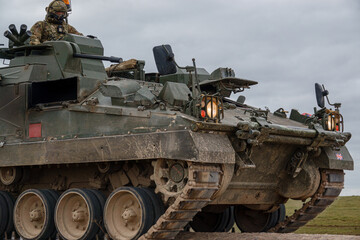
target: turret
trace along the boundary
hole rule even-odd
[[[32,106],[61,103],[65,101],[71,101],[80,102],[99,87],[101,83],[106,81],[107,75],[102,60],[108,60],[118,62],[122,62],[121,58],[103,56],[104,50],[100,40],[92,38],[75,35],[68,35],[61,41],[51,41],[38,45],[28,45],[28,38],[31,34],[27,29],[26,25],[21,26],[19,32],[13,24],[9,27],[9,31],[5,31],[5,36],[9,38],[9,48],[3,48],[0,53],[0,57],[10,60],[9,66],[0,69],[0,92],[7,91],[18,86],[23,90],[19,93],[23,102],[21,105],[31,108]]]

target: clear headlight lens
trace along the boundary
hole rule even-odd
[[[329,115],[327,121],[327,130],[331,131],[335,130],[336,125],[335,124],[335,120],[333,116],[331,115]]]
[[[215,101],[212,101],[208,102],[208,103],[206,107],[207,116],[211,118],[213,118],[217,117],[218,111],[218,107],[216,102]]]

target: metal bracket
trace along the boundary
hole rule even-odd
[[[255,140],[248,139],[250,140],[248,142],[253,144],[256,145],[260,145],[269,137],[270,129],[270,125],[271,123],[267,121],[267,119],[263,117],[253,117],[250,119],[254,122],[256,122],[261,126],[260,131]]]
[[[256,109],[258,110],[254,109],[246,109],[244,112],[245,115],[248,111],[252,117],[257,117],[255,118],[261,117],[265,119],[267,119],[269,111],[268,109],[266,110]]]
[[[255,122],[259,123],[261,127],[270,127],[268,126],[272,123],[268,121],[266,117],[251,117],[251,119],[254,123]]]
[[[280,108],[274,112],[274,115],[279,117],[286,118],[287,118],[286,112],[287,113],[289,113],[282,108]]]
[[[267,121],[267,119],[263,117],[251,117],[251,122],[244,123],[246,122],[243,121],[239,122],[237,126],[240,129],[236,132],[236,136],[240,139],[246,140],[248,144],[257,145],[261,145],[269,136],[271,128],[271,122]]]
[[[287,169],[288,173],[294,178],[300,173],[305,162],[308,157],[308,151],[303,149],[297,149],[291,158],[292,159],[288,162]]]
[[[247,153],[243,151],[244,152],[236,152],[235,159],[236,163],[235,170],[235,175],[238,176],[239,176],[240,172],[241,169],[256,168],[256,166],[252,160],[250,158]]]
[[[313,124],[312,127],[318,133],[317,136],[312,143],[308,148],[310,150],[317,150],[320,145],[325,141],[326,137],[325,131],[321,125],[319,124]]]
[[[95,106],[100,103],[99,102],[99,101],[97,97],[92,97],[88,99],[84,102],[89,106]]]

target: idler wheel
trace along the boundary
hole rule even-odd
[[[0,168],[0,180],[3,184],[8,186],[16,183],[20,181],[22,177],[23,173],[22,169],[21,168],[13,167],[4,167]]]
[[[17,232],[23,239],[47,239],[53,236],[55,232],[54,220],[54,210],[56,202],[55,195],[51,190],[44,190],[30,189],[23,192],[17,199],[15,203],[14,210],[14,225]]]
[[[234,224],[234,216],[233,207],[228,207],[223,211],[218,213],[216,212],[199,212],[190,223],[191,228],[196,232],[229,232],[233,226]]]
[[[268,213],[263,211],[257,210],[253,210],[240,205],[236,206],[234,210],[235,221],[239,229],[243,232],[265,232],[276,225],[278,222],[280,218],[279,217],[279,210],[277,210],[271,213]]]
[[[3,235],[7,234],[7,236],[11,236],[11,232],[14,230],[13,219],[13,213],[14,203],[15,201],[13,197],[9,193],[4,191],[0,191],[0,236],[5,236]]]
[[[55,224],[58,232],[63,239],[71,240],[84,239],[94,239],[99,230],[99,224],[102,220],[102,212],[104,200],[102,194],[101,194],[95,190],[79,189],[69,189],[62,194],[58,200],[55,209]]]
[[[142,235],[147,232],[154,222],[154,210],[152,201],[147,192],[141,188],[127,187],[120,187],[112,192],[112,193],[108,198],[105,204],[104,211],[104,221],[106,230],[112,239],[119,240],[124,240],[137,239]]]

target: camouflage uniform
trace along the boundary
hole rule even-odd
[[[64,37],[66,33],[81,35],[75,28],[65,22],[64,22],[60,25],[48,22],[47,20],[43,21],[39,21],[33,25],[31,29],[32,35],[30,38],[30,44],[32,45],[36,45],[42,43],[46,41],[60,40]],[[62,29],[60,31],[60,33],[58,29]]]
[[[68,10],[66,5],[63,1],[59,0],[53,0],[50,4],[46,9],[47,13],[45,21],[40,21],[34,24],[31,29],[32,35],[30,38],[30,45],[36,45],[47,41],[62,40],[67,33],[81,35],[76,29],[67,23],[67,17],[68,15],[67,10]],[[61,13],[57,16],[57,12]]]

